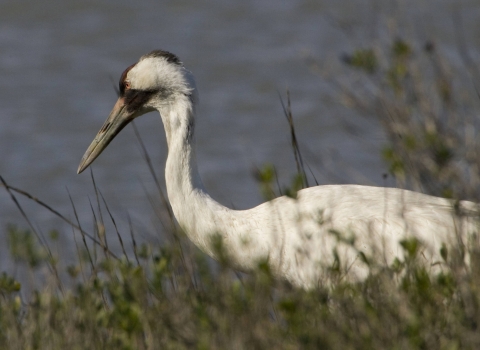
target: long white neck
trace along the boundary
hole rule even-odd
[[[236,212],[221,205],[212,199],[207,193],[200,178],[197,167],[196,158],[194,132],[195,122],[194,117],[195,105],[188,96],[177,97],[175,101],[167,105],[163,105],[158,108],[164,124],[168,148],[168,155],[166,163],[165,176],[168,197],[176,219],[191,241],[212,257],[216,258],[215,253],[212,248],[212,235],[221,233],[224,239],[224,248],[230,250],[227,243],[233,241],[228,237],[236,234],[230,228]],[[244,261],[240,264],[245,267]]]

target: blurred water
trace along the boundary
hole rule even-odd
[[[201,101],[197,126],[198,161],[201,175],[212,196],[224,204],[237,208],[247,208],[260,203],[261,199],[251,169],[267,162],[276,164],[282,183],[287,183],[295,169],[287,126],[277,94],[290,90],[298,136],[306,158],[320,183],[350,182],[383,185],[382,175],[386,170],[380,158],[380,150],[384,142],[380,127],[371,120],[361,118],[341,105],[331,86],[310,71],[305,60],[305,54],[313,56],[327,68],[331,76],[341,75],[346,69],[338,60],[341,54],[394,35],[415,36],[422,40],[433,39],[455,63],[456,41],[453,26],[456,10],[462,15],[465,37],[473,57],[478,58],[480,43],[480,4],[476,1],[334,1],[291,0],[287,1],[151,1],[135,2],[123,0],[108,1],[52,0],[40,1],[4,0],[0,5],[0,174],[12,185],[20,188],[43,200],[70,218],[74,218],[67,191],[71,194],[83,225],[91,229],[93,222],[89,200],[96,201],[89,174],[75,175],[82,155],[107,116],[116,98],[113,86],[123,69],[151,50],[161,48],[176,53],[196,76]],[[146,235],[159,226],[144,190],[157,193],[131,128],[127,127],[92,166],[97,183],[125,235],[128,212],[141,235]],[[137,120],[136,124],[149,151],[162,183],[166,148],[161,120],[156,112]],[[35,226],[45,233],[54,228],[61,229],[61,244],[67,248],[73,234],[51,213],[24,199],[22,204]],[[0,187],[0,262],[5,262],[6,225],[11,222],[26,228],[26,223],[5,191]]]

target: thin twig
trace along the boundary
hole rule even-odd
[[[132,223],[130,215],[127,213],[129,225],[131,238],[133,247],[134,255],[138,265],[140,265],[139,259],[137,253],[137,246],[136,241],[134,237],[134,235]]]
[[[283,196],[283,195],[279,181],[277,170],[275,166],[273,166],[275,181],[276,179],[276,184],[279,192],[279,196]]]
[[[124,246],[123,241],[123,240],[120,234],[117,226],[113,216],[102,193],[99,190],[100,195],[102,199],[106,209],[115,228],[116,232],[122,248],[122,251],[126,258],[128,263],[130,263],[129,259]]]
[[[308,181],[304,167],[303,161],[296,137],[295,129],[293,119],[293,115],[291,109],[291,103],[289,90],[287,88],[287,107],[284,103],[282,98],[280,94],[279,95],[280,101],[286,118],[289,124],[290,129],[292,146],[294,153],[297,168],[297,172],[302,175],[303,179],[303,188],[309,187]]]
[[[162,203],[167,210],[171,221],[172,226],[174,226],[174,217],[173,213],[165,196],[161,188],[157,177],[152,164],[151,159],[143,141],[137,128],[134,122],[131,123],[138,141],[142,150],[142,154],[148,166],[151,175],[155,183],[161,197]]]
[[[4,187],[8,190],[10,190],[19,194],[32,200],[52,213],[66,223],[71,226],[78,230],[93,242],[103,248],[104,248],[104,245],[87,232],[84,231],[81,227],[70,220],[48,205],[42,201],[31,195],[25,191],[19,189],[14,187],[7,184],[4,179],[0,176],[2,182]],[[118,258],[112,251],[108,251],[109,255],[114,258],[118,260]]]
[[[83,282],[86,282],[86,278],[83,265],[83,260],[78,243],[75,237],[75,228],[72,226],[71,225],[74,241],[78,257],[79,264],[81,273],[83,278]]]
[[[316,186],[319,186],[319,183],[316,178],[309,164],[307,162],[306,164],[315,182]]]
[[[99,197],[98,190],[94,177],[92,168],[90,168],[91,179],[93,184],[96,197],[97,204],[99,215],[100,222],[101,226],[99,228],[98,224],[97,224],[97,228],[99,236],[99,239],[101,239],[100,234],[100,228],[102,228],[103,237],[103,241],[105,246],[104,251],[105,256],[108,258],[105,249],[108,249],[108,243],[102,212]],[[95,223],[96,223],[98,222],[96,220]]]
[[[88,196],[89,204],[91,209],[93,220],[93,229],[95,237],[97,237],[101,242],[101,237],[100,237],[98,221],[93,206],[91,199]],[[97,251],[96,246],[94,246],[93,253],[93,260],[96,261],[97,261],[98,256],[97,255]]]
[[[86,242],[85,235],[83,232],[83,229],[82,231],[81,226],[76,209],[71,196],[67,187],[67,192],[69,196],[70,201],[73,209],[76,220],[77,220],[78,226],[80,229],[81,234],[82,232],[82,239],[88,255],[93,273],[95,273],[95,267],[91,256],[90,251]]]
[[[9,187],[5,181],[2,176],[0,176],[0,180],[6,189],[10,196],[13,201],[19,210],[33,232],[37,238],[37,239],[43,248],[47,251],[49,255],[52,260],[50,261],[53,261],[53,257],[49,248],[46,244],[42,239],[40,235],[35,228],[31,222],[20,204],[13,193],[12,192],[11,188]],[[48,262],[47,266],[48,266],[51,272],[58,276],[58,274],[54,272],[57,270],[52,266],[51,262]]]

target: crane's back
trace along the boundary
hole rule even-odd
[[[443,244],[452,245],[466,242],[467,234],[478,231],[475,218],[476,204],[469,202],[460,202],[455,210],[454,202],[445,199],[399,189],[351,185],[328,185],[313,187],[299,191],[297,199],[282,197],[245,211],[233,211],[236,224],[234,228],[243,242],[243,249],[235,252],[237,261],[252,261],[258,258],[267,257],[274,271],[280,276],[284,276],[295,284],[305,287],[311,287],[314,282],[325,280],[334,268],[338,275],[358,279],[365,278],[368,270],[360,256],[361,252],[381,264],[391,264],[395,258],[403,259],[403,249],[399,243],[406,238],[415,237],[422,244],[418,255],[427,268],[438,269],[443,264],[439,251]]]

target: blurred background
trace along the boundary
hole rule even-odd
[[[466,47],[473,62],[480,62],[480,3],[474,0],[400,1],[323,1],[301,0],[279,1],[124,1],[45,0],[40,2],[7,0],[0,3],[0,174],[8,183],[44,201],[70,219],[75,220],[69,192],[84,229],[93,231],[94,221],[89,201],[96,207],[95,194],[89,172],[75,174],[81,157],[108,115],[116,99],[115,87],[122,71],[154,48],[174,52],[195,75],[200,96],[196,133],[199,170],[205,185],[214,199],[232,208],[246,209],[263,201],[252,171],[267,163],[275,164],[280,184],[288,184],[296,171],[288,127],[279,97],[289,91],[300,150],[319,184],[344,183],[395,186],[395,179],[382,177],[388,170],[380,155],[386,140],[379,121],[349,108],[341,97],[341,87],[353,82],[351,69],[344,64],[342,57],[357,48],[379,45],[399,37],[419,43],[434,42],[437,50],[459,71],[466,65],[461,53]],[[139,236],[147,240],[161,240],[161,225],[146,192],[159,198],[133,129],[130,125],[111,144],[92,166],[96,182],[119,225],[121,235],[128,235],[128,215]],[[136,124],[164,189],[163,170],[167,152],[163,127],[157,112],[138,118]],[[21,205],[36,228],[46,234],[54,228],[60,232],[60,243],[68,253],[73,230],[48,211],[29,200],[20,200]],[[0,263],[5,266],[7,224],[29,227],[6,191],[0,187]],[[466,75],[465,87],[474,91],[473,78]]]

